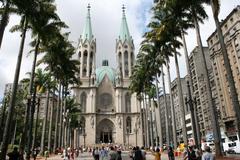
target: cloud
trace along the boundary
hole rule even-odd
[[[59,16],[70,28],[66,30],[71,32],[70,39],[75,47],[77,46],[78,39],[83,30],[85,23],[87,8],[87,4],[90,3],[92,7],[91,10],[92,26],[94,35],[97,41],[97,65],[100,66],[103,59],[109,59],[111,66],[116,66],[115,55],[115,48],[116,40],[119,34],[122,14],[121,8],[124,3],[126,6],[126,14],[130,33],[133,37],[136,49],[134,54],[137,54],[141,40],[142,42],[142,36],[146,28],[145,28],[151,17],[150,9],[152,5],[153,0],[69,0],[65,1],[61,0],[56,0],[55,2],[57,6]],[[3,94],[4,86],[7,83],[12,83],[13,81],[20,40],[20,33],[9,33],[9,28],[14,25],[19,23],[19,17],[12,15],[10,21],[5,33],[1,50],[0,51],[0,98]],[[204,22],[206,23],[200,26],[202,35],[203,44],[206,45],[206,40],[210,34],[214,31],[215,26],[213,22],[210,8],[208,6],[207,10],[209,15],[209,20]],[[30,33],[28,33],[21,68],[20,79],[24,77],[26,72],[30,71],[31,68],[32,56],[26,58],[26,53],[31,49],[28,45],[30,41]],[[238,3],[234,0],[221,0],[222,3],[220,15],[220,19],[224,19]],[[186,38],[189,53],[196,46],[195,31],[190,29]],[[186,73],[184,56],[180,56],[179,60],[181,74],[183,77]],[[172,79],[176,78],[174,63],[171,61],[171,71]],[[183,54],[182,50],[179,51]]]

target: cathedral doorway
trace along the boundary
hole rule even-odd
[[[108,119],[104,119],[98,123],[97,128],[97,132],[96,130],[97,136],[97,143],[114,143],[114,137],[115,129],[114,125],[112,121]]]

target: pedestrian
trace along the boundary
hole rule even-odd
[[[101,150],[100,151],[100,155],[99,153],[100,157],[100,160],[106,160],[108,155],[107,151],[103,145]]]
[[[168,156],[169,160],[175,160],[173,148],[170,146],[168,148]]]
[[[116,150],[115,152],[113,145],[112,147],[111,145],[109,155],[109,160],[116,160],[117,156]]]
[[[63,152],[63,158],[64,160],[68,160],[68,153],[66,149],[64,147]]]
[[[186,157],[185,155],[184,160],[197,160],[197,157],[195,152],[192,146],[189,146],[187,152]]]
[[[115,160],[122,160],[121,152],[120,148],[117,152],[117,159]]]
[[[49,152],[47,147],[46,150],[45,149],[44,154],[45,160],[47,160],[48,156],[49,158]]]
[[[202,160],[215,160],[215,158],[213,154],[212,155],[211,150],[209,146],[205,146],[204,150],[205,150],[204,154],[202,156]]]
[[[144,148],[144,146],[141,147],[141,148],[143,160],[146,160],[146,152]]]
[[[9,160],[19,160],[20,158],[20,153],[18,152],[18,148],[16,147],[14,147],[13,151],[7,154],[9,158]]]
[[[153,154],[155,158],[155,160],[161,160],[161,156],[160,149],[158,148],[156,148],[155,152]]]
[[[94,151],[94,158],[95,160],[99,160],[99,150],[97,146],[96,149]]]
[[[134,146],[129,153],[129,157],[133,160],[134,158],[135,153],[136,149]]]
[[[32,156],[34,160],[36,160],[37,155],[38,153],[36,148],[34,148],[32,152]]]
[[[134,156],[134,160],[143,160],[142,152],[139,147],[140,146],[136,146],[136,150]]]

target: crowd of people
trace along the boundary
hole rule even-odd
[[[111,145],[109,146],[103,146],[89,147],[85,148],[81,147],[75,149],[71,148],[70,147],[65,149],[63,148],[58,148],[55,150],[55,154],[58,154],[62,155],[63,160],[73,160],[78,157],[80,153],[87,152],[93,156],[94,160],[122,160],[122,151],[125,149],[121,146],[117,146]],[[183,153],[182,158],[184,160],[215,160],[214,156],[211,152],[211,150],[209,146],[205,146],[204,150],[205,151],[199,150],[194,146],[189,146],[187,147],[186,147]],[[153,148],[151,148],[147,151],[151,154],[155,157],[155,160],[161,160],[161,153],[163,152],[167,153],[168,156],[168,160],[175,160],[175,153],[172,147],[171,146],[167,147],[166,151],[164,151],[157,147]],[[146,155],[147,153],[144,147],[139,148],[141,147],[135,146],[137,147],[130,147],[129,154],[129,158],[133,160],[146,160]],[[24,160],[24,156],[19,152],[17,147],[14,147],[13,151],[9,153],[8,154],[9,160]],[[34,148],[32,152],[32,156],[34,160],[35,160],[39,152],[38,148]],[[49,152],[46,148],[43,153],[46,160],[49,156]]]

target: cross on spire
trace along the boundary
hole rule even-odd
[[[89,12],[91,8],[90,4],[89,3],[87,7],[88,9]]]
[[[126,8],[124,4],[123,3],[122,10],[123,14],[125,14],[125,10]]]

